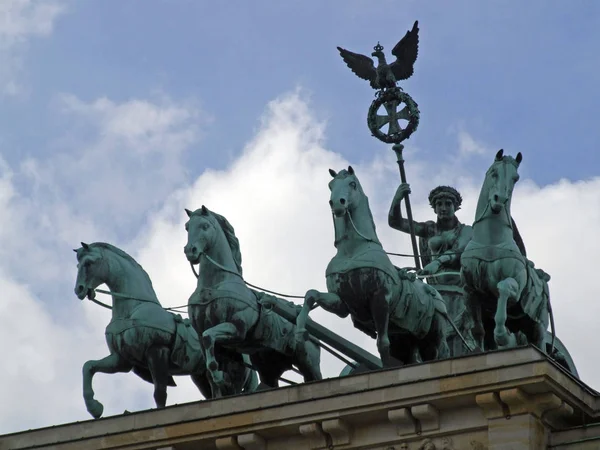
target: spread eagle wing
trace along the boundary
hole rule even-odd
[[[337,46],[337,48],[344,61],[354,74],[363,79],[371,82],[372,85],[375,80],[377,75],[373,60],[367,56],[349,51]]]
[[[397,81],[406,79],[413,75],[414,65],[418,55],[418,45],[419,41],[418,34],[418,21],[415,21],[412,30],[408,31],[405,35],[396,45],[392,50],[392,54],[396,57],[396,61],[395,61],[389,65]]]

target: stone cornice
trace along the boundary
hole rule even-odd
[[[551,363],[537,349],[528,347],[374,372],[304,384],[241,396],[174,406],[161,410],[153,410],[0,436],[0,449],[62,448],[69,449],[126,449],[189,448],[267,450],[268,443],[278,441],[295,443],[293,448],[320,449],[333,445],[335,449],[392,444],[400,439],[412,442],[426,437],[439,438],[467,432],[472,434],[485,431],[488,419],[527,414],[537,418],[552,430],[580,425],[582,418],[591,423],[599,415],[598,398],[592,390]],[[457,414],[461,414],[470,420],[457,420]],[[378,433],[366,433],[374,427]]]

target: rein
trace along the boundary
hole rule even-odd
[[[365,236],[359,231],[355,225],[351,214],[349,209],[346,209],[346,214],[348,215],[349,219],[350,222],[354,230],[358,235],[364,239],[369,242],[377,242],[373,239],[369,238]]]
[[[160,304],[153,300],[135,297],[125,294],[103,290],[104,289],[94,289],[94,292],[126,299],[144,302],[151,303],[161,306],[163,310],[170,311],[175,311],[180,308],[187,307],[187,305],[184,305],[166,308],[162,307]],[[94,303],[112,311],[113,307],[94,298],[90,298],[89,295],[87,298]]]
[[[235,275],[241,278],[241,279],[247,286],[278,296],[290,298],[304,299],[306,296],[301,296],[284,294],[269,290],[252,284],[244,280],[243,276],[237,272],[231,270],[225,267],[216,261],[212,258],[206,253],[203,253],[207,260],[217,267],[224,271]],[[190,262],[190,266],[196,278],[198,279],[199,275],[195,269],[194,264]]]
[[[277,296],[292,298],[304,299],[304,296],[300,296],[284,294],[266,289],[252,284],[244,280],[240,274],[225,267],[216,261],[207,254],[205,253],[205,257],[214,265],[226,272],[236,275],[241,278],[244,283],[248,286]],[[126,299],[158,304],[160,306],[156,301],[142,298],[135,297],[125,294],[107,291],[102,289],[95,289],[94,292]],[[112,310],[112,306],[109,305],[93,298],[88,297],[88,300],[104,308]],[[164,310],[169,311],[182,312],[177,310],[188,306],[188,304],[166,308],[163,307]],[[193,264],[190,261],[190,266],[197,280],[199,276]],[[314,309],[319,306],[315,305],[312,309]]]

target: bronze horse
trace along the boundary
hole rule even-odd
[[[545,351],[545,343],[550,316],[550,308],[548,283],[550,276],[543,271],[535,268],[532,262],[527,259],[524,245],[511,214],[511,203],[514,186],[519,179],[518,169],[522,159],[521,152],[514,158],[505,154],[500,149],[488,170],[479,196],[473,228],[473,237],[461,256],[461,276],[476,320],[479,324],[474,335],[482,349],[509,348],[521,344],[530,343]],[[553,335],[551,347],[555,346]]]
[[[269,387],[277,387],[282,373],[295,365],[306,381],[322,380],[320,368],[320,347],[312,340],[298,344],[295,339],[296,326],[263,305],[256,294],[248,288],[243,279],[239,243],[232,226],[224,217],[203,207],[193,212],[186,210],[189,219],[185,226],[188,234],[188,241],[184,249],[188,261],[193,264],[200,263],[197,287],[188,302],[189,316],[205,350],[207,367],[210,373],[213,390],[217,391],[228,384],[227,375],[223,370],[219,352],[249,354],[251,362],[258,372],[262,383]]]
[[[172,375],[189,375],[206,399],[214,398],[206,368],[205,356],[196,333],[187,320],[163,309],[157,297],[148,274],[133,258],[122,250],[110,244],[100,242],[89,244],[82,243],[82,247],[76,250],[78,265],[75,293],[79,299],[94,298],[96,288],[105,283],[113,295],[112,318],[105,330],[105,335],[110,354],[103,359],[87,361],[83,367],[83,394],[87,409],[94,418],[99,418],[103,411],[103,405],[93,397],[92,378],[97,372],[109,374],[132,371],[147,382],[154,384],[154,397],[157,408],[166,407],[167,386],[176,386]],[[232,381],[227,395],[254,391],[257,386],[256,373],[247,367],[244,361],[227,359],[224,363]]]
[[[350,315],[355,327],[377,340],[377,345],[383,364],[387,367],[401,363],[417,362],[449,357],[449,351],[442,321],[448,320],[453,325],[447,313],[444,301],[437,291],[405,271],[394,266],[379,241],[368,200],[352,167],[338,173],[330,169],[333,179],[329,184],[331,194],[329,203],[332,209],[337,253],[330,262],[326,271],[327,292],[308,290],[303,309],[298,318],[298,328],[302,331],[309,312],[315,303],[341,318]]]

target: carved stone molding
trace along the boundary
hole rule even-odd
[[[421,432],[426,431],[431,431],[440,429],[439,417],[439,413],[436,408],[429,404],[422,404],[411,407],[411,411],[412,415],[419,423]]]
[[[411,434],[420,434],[421,432],[438,430],[440,426],[438,409],[429,404],[421,404],[407,408],[402,408],[388,411],[388,420],[397,426],[397,432],[399,436],[403,436]]]
[[[501,400],[508,408],[511,415],[530,413],[540,419],[549,426],[554,427],[558,427],[562,425],[566,419],[572,415],[574,411],[572,407],[553,393],[547,393],[535,395],[529,395],[518,388],[504,390],[499,392],[499,396]]]
[[[396,425],[397,429],[397,435],[402,436],[412,434],[418,432],[415,418],[412,415],[409,408],[401,408],[397,409],[388,411],[388,420],[392,423]]]
[[[216,439],[215,444],[218,450],[244,450],[243,448],[239,446],[237,440],[235,436],[229,436],[231,437],[220,438]]]
[[[309,442],[309,447],[314,450],[328,447],[327,434],[323,430],[321,423],[314,423],[300,425],[299,430],[300,434],[308,438]]]
[[[331,436],[333,446],[340,445],[349,444],[351,441],[351,429],[347,422],[339,419],[335,419],[331,420],[327,420],[322,422],[322,427],[323,431]]]
[[[476,396],[476,402],[483,411],[484,415],[488,420],[491,419],[502,417],[507,415],[506,407],[502,403],[498,394],[493,392],[488,393],[480,394]]]
[[[245,450],[266,450],[267,448],[266,440],[263,437],[256,433],[251,433],[247,434],[242,434],[237,437],[238,444]]]

